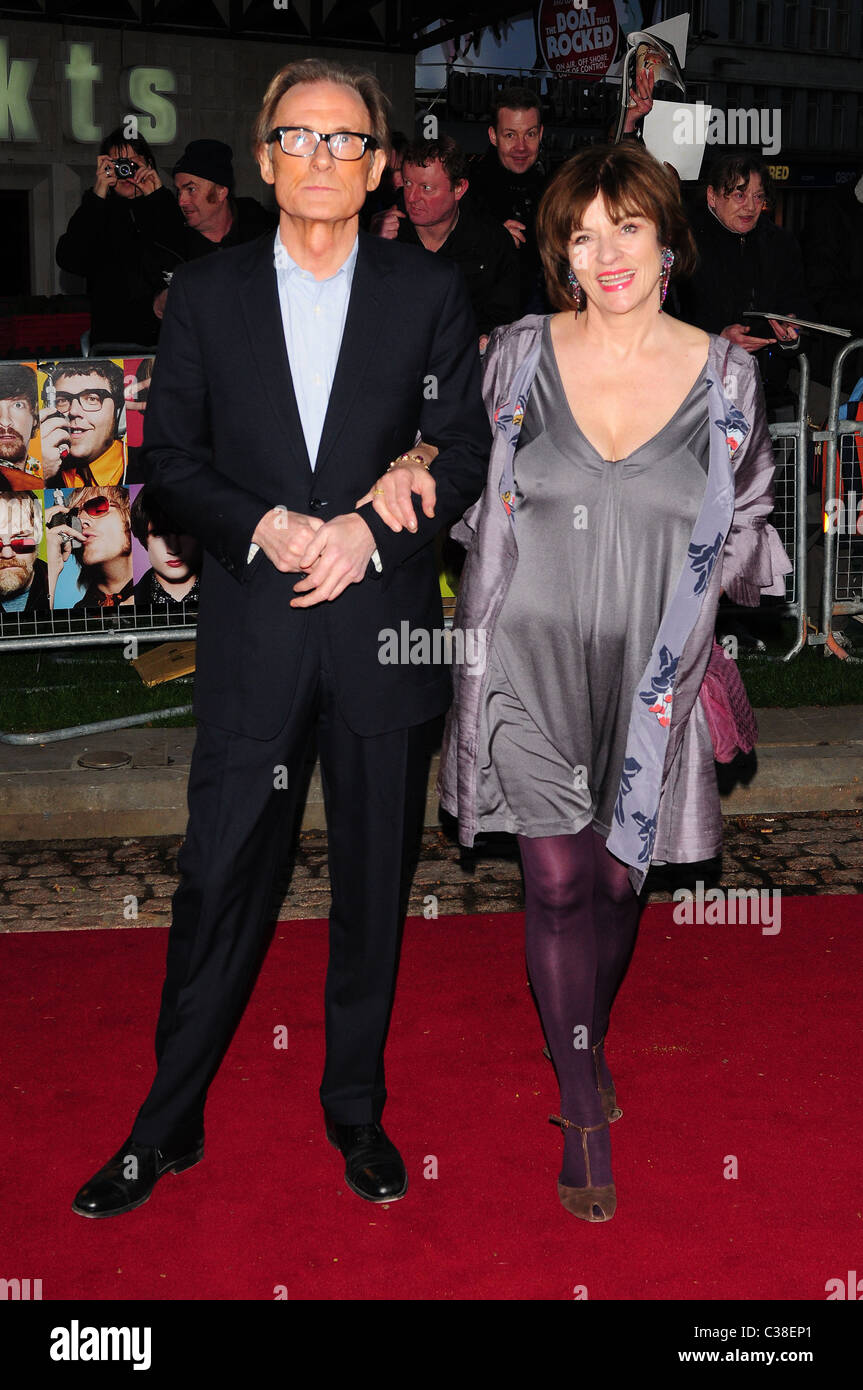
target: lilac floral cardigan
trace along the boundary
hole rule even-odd
[[[710,735],[698,694],[711,653],[718,598],[723,589],[734,602],[756,606],[762,593],[783,596],[791,564],[773,527],[769,524],[775,463],[756,364],[746,352],[711,334],[707,365],[707,397],[711,429],[706,490],[691,536],[688,560],[661,622],[647,666],[633,698],[625,756],[608,849],[629,866],[632,885],[640,891],[651,861],[691,862],[716,856],[721,848],[721,814]],[[517,562],[517,519],[512,508],[514,451],[540,354],[543,316],[529,316],[492,334],[485,359],[483,393],[494,432],[486,490],[451,533],[467,549],[454,626],[473,636],[463,650],[475,650],[479,632],[487,650]],[[455,665],[455,697],[445,730],[438,786],[442,807],[458,818],[461,843],[472,845],[477,831],[477,757],[486,663]]]

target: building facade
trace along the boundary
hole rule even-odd
[[[44,296],[83,288],[58,271],[53,251],[85,189],[93,185],[98,148],[102,138],[132,115],[142,135],[153,145],[162,179],[171,187],[170,171],[188,141],[205,137],[226,141],[233,149],[238,194],[268,200],[270,193],[260,178],[250,147],[251,126],[268,82],[278,68],[295,59],[319,55],[374,71],[393,101],[394,120],[404,125],[413,119],[414,55],[374,47],[369,37],[360,49],[340,46],[332,41],[315,47],[294,40],[287,9],[285,39],[275,32],[266,39],[229,33],[167,32],[137,24],[103,26],[14,18],[0,8],[0,296]],[[270,27],[277,32],[279,15],[271,8]],[[97,1],[78,10],[99,10]]]

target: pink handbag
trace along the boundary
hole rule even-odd
[[[716,760],[725,763],[733,761],[738,751],[751,752],[757,742],[758,734],[757,721],[735,662],[714,639],[710,660],[698,695],[707,719]]]

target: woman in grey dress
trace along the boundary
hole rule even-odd
[[[698,694],[711,653],[717,603],[723,588],[737,602],[757,604],[762,592],[781,594],[790,564],[767,518],[772,509],[773,456],[758,378],[748,353],[660,312],[670,272],[693,268],[694,248],[675,184],[665,169],[636,143],[581,151],[557,173],[540,206],[536,228],[555,316],[530,316],[491,335],[482,384],[494,435],[486,491],[452,534],[468,548],[456,615],[453,649],[475,656],[454,667],[455,695],[441,754],[440,801],[459,821],[460,840],[469,846],[478,832],[504,830],[517,836],[525,877],[527,961],[560,1087],[564,1154],[558,1189],[564,1208],[587,1221],[608,1221],[616,1209],[608,1123],[621,1116],[603,1048],[612,1004],[633,951],[644,880],[651,860],[696,861],[719,853],[721,821],[711,739]],[[405,499],[412,489],[433,506],[433,473],[396,471],[380,483],[382,516],[413,520]]]
[[[455,627],[483,635],[484,667],[455,669],[456,699],[447,724],[440,779],[442,805],[458,818],[464,844],[483,830],[516,834],[525,876],[528,968],[560,1084],[564,1158],[557,1191],[566,1210],[588,1221],[609,1220],[616,1208],[608,1123],[621,1116],[603,1050],[610,1010],[633,950],[645,875],[651,860],[699,860],[719,852],[720,815],[710,734],[697,695],[710,655],[718,596],[724,586],[737,601],[757,603],[762,591],[781,593],[789,562],[769,525],[773,457],[758,383],[748,354],[660,312],[670,272],[692,269],[694,248],[675,185],[665,169],[637,144],[581,152],[558,172],[539,209],[538,230],[550,297],[560,312],[548,318],[530,317],[493,335],[484,367],[484,393],[495,433],[486,492],[453,534],[468,547]]]

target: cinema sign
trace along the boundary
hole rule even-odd
[[[175,140],[177,129],[176,111],[169,95],[177,91],[177,80],[173,71],[165,67],[135,66],[128,71],[128,112],[138,116],[140,131],[152,145],[169,145]],[[0,37],[0,141],[38,143],[41,137],[29,98],[40,65],[37,58],[10,58],[8,38]],[[69,41],[66,46],[66,60],[61,70],[69,99],[64,107],[68,115],[69,133],[73,140],[86,144],[100,142],[106,132],[94,120],[95,88],[102,82],[103,66],[95,61],[93,43]]]
[[[597,80],[603,77],[614,60],[618,43],[619,25],[614,0],[542,0],[537,9],[536,24],[538,47],[549,70],[559,75],[586,80]]]

